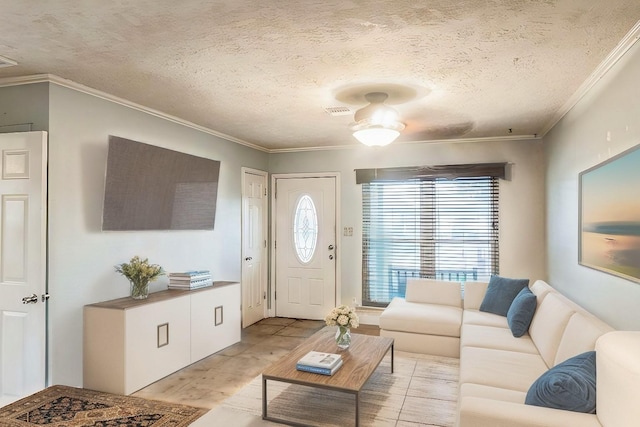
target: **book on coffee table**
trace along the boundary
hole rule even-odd
[[[324,375],[332,375],[342,366],[343,362],[341,358],[336,365],[332,368],[322,368],[320,367],[296,364],[296,369],[300,371],[308,372],[313,373]]]
[[[330,370],[342,361],[341,355],[337,354],[314,351],[310,351],[304,356],[298,360],[297,365],[322,368]]]

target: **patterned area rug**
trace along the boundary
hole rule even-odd
[[[179,427],[187,426],[209,410],[205,409],[126,396],[111,394],[65,386],[53,386],[1,408],[0,409],[0,427],[31,427],[35,426],[58,427]]]
[[[395,373],[390,374],[390,357],[386,357],[367,383],[361,395],[360,415],[361,426],[428,426],[451,427],[455,424],[459,368],[459,359],[452,358],[396,352],[395,363]],[[327,426],[346,426],[355,424],[354,396],[337,392],[270,381],[268,387],[268,415],[300,423]],[[194,426],[271,426],[275,424],[261,420],[261,377],[257,376],[253,381],[197,422]]]

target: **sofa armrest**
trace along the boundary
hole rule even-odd
[[[462,308],[462,299],[460,282],[445,281],[430,279],[407,279],[405,301],[410,302],[431,304],[446,305]]]
[[[459,408],[459,422],[458,427],[568,427],[602,427],[596,415],[554,409],[496,400],[470,396],[462,398]]]
[[[464,283],[464,309],[479,310],[487,290],[488,286],[488,282],[477,282],[469,281]]]

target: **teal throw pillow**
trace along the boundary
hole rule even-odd
[[[524,287],[518,294],[513,301],[507,313],[507,319],[509,327],[514,337],[522,337],[528,330],[535,312],[537,305],[537,298],[528,287]]]
[[[481,311],[497,314],[506,317],[509,309],[513,301],[520,291],[529,284],[529,279],[513,279],[496,276],[491,276],[485,296],[479,309]]]
[[[589,351],[573,357],[561,363],[550,369],[538,378],[529,389],[525,399],[525,404],[592,414],[596,412],[596,351]]]

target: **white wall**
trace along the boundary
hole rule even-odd
[[[636,43],[616,65],[598,83],[544,138],[547,168],[546,184],[547,224],[547,258],[550,284],[616,328],[623,329],[640,330],[640,284],[578,265],[578,192],[578,174],[640,143],[640,43]],[[634,197],[640,197],[640,189],[634,189]]]
[[[512,162],[510,180],[500,180],[500,274],[509,277],[528,278],[533,281],[546,278],[544,226],[544,171],[542,141],[537,140],[525,141],[501,141],[487,142],[391,145],[383,148],[360,147],[349,149],[307,152],[270,154],[268,170],[272,173],[316,172],[341,172],[341,217],[342,227],[354,227],[353,237],[345,237],[340,234],[338,251],[342,264],[341,286],[342,303],[351,304],[354,297],[361,302],[361,269],[362,265],[361,236],[361,186],[355,184],[355,169],[385,167],[472,163]]]
[[[82,307],[86,304],[129,295],[128,280],[114,272],[114,265],[128,260],[134,255],[143,256],[171,271],[190,269],[211,269],[215,280],[240,281],[241,264],[241,166],[266,170],[268,158],[266,154],[127,107],[50,83],[49,88],[49,292],[52,296],[50,302],[50,378],[52,384],[82,385]],[[101,232],[101,219],[108,138],[111,134],[191,154],[221,161],[215,229],[210,231]],[[168,279],[164,277],[152,284],[151,291],[166,288]]]

